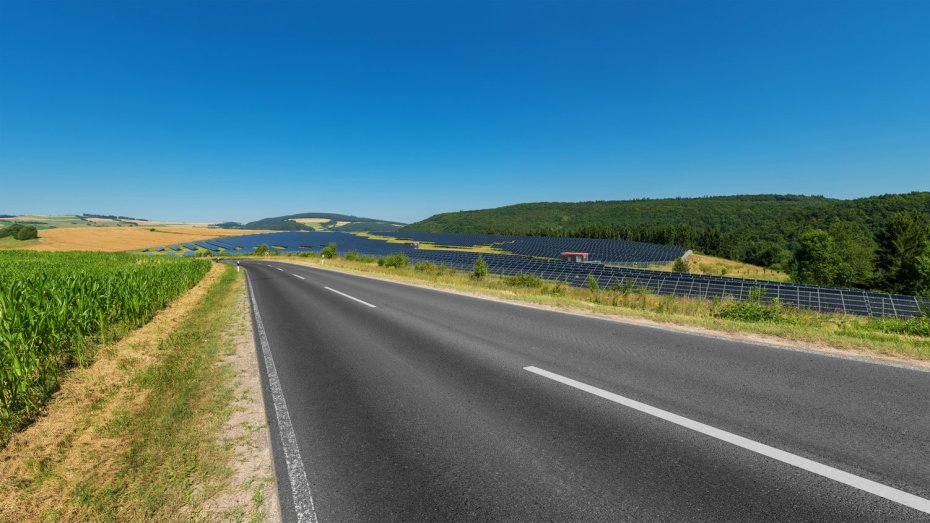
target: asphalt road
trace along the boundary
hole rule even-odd
[[[522,307],[284,263],[243,261],[249,277],[256,331],[285,520],[356,521],[930,521],[930,373],[915,370]]]

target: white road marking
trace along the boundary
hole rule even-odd
[[[291,274],[291,275],[301,279],[303,280],[306,279],[302,276],[292,273]]]
[[[930,514],[930,500],[919,497],[914,495],[790,453],[710,426],[604,390],[533,366],[527,366],[525,370],[633,409],[720,440],[819,475],[926,513]]]
[[[283,272],[283,269],[279,268],[280,267],[275,267],[275,269]]]
[[[309,484],[300,454],[298,444],[270,348],[250,279],[247,272],[247,279],[255,320],[263,355],[277,421],[290,484],[295,513],[299,522],[317,523],[318,521]]]
[[[365,305],[372,308],[376,308],[376,306],[372,304],[359,299],[329,287],[323,287],[328,290]]]

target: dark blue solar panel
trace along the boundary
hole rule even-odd
[[[682,296],[705,299],[716,298],[746,299],[753,288],[761,289],[764,301],[778,300],[786,305],[826,312],[838,312],[857,315],[910,317],[920,314],[923,309],[916,297],[873,293],[859,290],[830,288],[766,281],[655,271],[628,266],[674,260],[685,252],[682,248],[620,241],[564,238],[535,238],[492,235],[464,235],[413,233],[378,233],[402,239],[429,242],[454,247],[490,245],[503,251],[523,254],[481,254],[492,274],[509,275],[521,273],[532,274],[544,279],[562,281],[573,286],[585,286],[588,275],[592,276],[602,289],[614,285],[633,289],[645,289],[654,294]],[[393,243],[340,232],[298,232],[265,233],[214,239],[194,243],[214,252],[223,251],[234,255],[238,252],[251,253],[258,246],[280,247],[284,253],[316,252],[334,242],[340,255],[354,250],[362,255],[381,256],[403,252],[414,262],[425,261],[467,271],[472,269],[478,253],[466,251],[418,249],[398,243]],[[601,263],[572,263],[550,258],[563,251],[591,252],[591,259],[602,256]]]

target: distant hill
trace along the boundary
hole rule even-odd
[[[346,215],[329,213],[315,213],[311,212],[266,218],[243,224],[228,222],[215,225],[230,228],[276,230],[283,231],[318,230],[328,230],[344,232],[376,232],[393,231],[399,229],[403,224],[390,221]]]
[[[785,270],[789,270],[801,231],[811,228],[828,230],[844,254],[852,252],[863,268],[842,285],[868,286],[870,265],[876,249],[875,237],[892,215],[901,211],[915,211],[930,220],[930,192],[913,192],[906,194],[891,194],[848,200],[832,199],[819,196],[777,195],[755,195],[567,203],[555,202],[528,203],[490,209],[442,213],[403,227],[400,231],[520,234],[624,239],[683,246],[707,254]]]

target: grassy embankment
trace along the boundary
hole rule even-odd
[[[401,267],[382,267],[373,262],[326,259],[324,267],[379,277],[556,308],[623,318],[632,318],[751,337],[760,341],[798,343],[814,348],[830,348],[870,355],[878,354],[902,359],[930,361],[930,320],[925,318],[908,321],[818,313],[780,306],[771,306],[756,302],[736,302],[729,300],[706,300],[653,295],[630,289],[593,289],[571,287],[560,282],[542,281],[534,277],[506,277],[491,275],[476,280],[470,273],[427,264]],[[271,259],[320,265],[320,259],[279,256]]]
[[[72,371],[43,418],[15,437],[0,453],[0,474],[6,479],[0,487],[0,520],[161,521],[198,520],[263,520],[273,478],[269,462],[256,448],[256,434],[265,428],[263,416],[242,417],[240,410],[261,402],[244,390],[238,369],[230,362],[238,348],[255,361],[242,274],[227,266],[215,265],[201,283],[148,324],[119,342],[103,347],[95,364]]]

